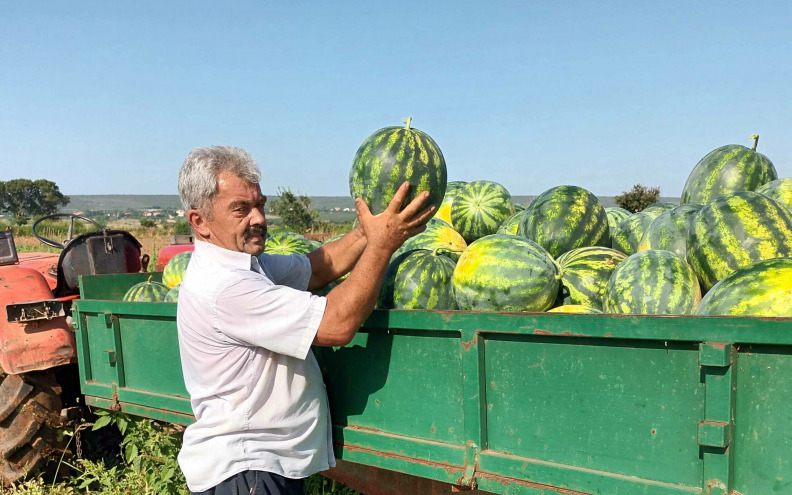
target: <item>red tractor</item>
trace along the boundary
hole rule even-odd
[[[105,229],[89,218],[70,214],[55,214],[38,219],[33,226],[33,234],[42,243],[62,250],[60,254],[44,253],[17,253],[11,230],[0,231],[0,305],[6,309],[0,321],[0,477],[5,484],[13,483],[39,467],[49,454],[61,447],[56,439],[55,430],[69,421],[80,392],[76,366],[77,353],[71,315],[71,302],[79,296],[79,276],[84,275],[140,272],[148,263],[148,255],[141,254],[141,244],[129,232]],[[68,238],[62,243],[39,235],[40,222],[65,217],[69,220]],[[75,220],[92,223],[97,231],[73,236]]]

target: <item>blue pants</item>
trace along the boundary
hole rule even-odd
[[[286,478],[279,475],[262,471],[251,471],[249,470],[230,477],[214,487],[206,491],[198,492],[190,492],[194,495],[303,495],[303,480]]]

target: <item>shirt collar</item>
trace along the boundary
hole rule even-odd
[[[249,270],[254,269],[254,263],[258,266],[258,259],[244,252],[233,251],[213,244],[208,242],[196,239],[194,249],[196,253],[200,253],[199,256],[206,256],[222,265],[240,269]]]

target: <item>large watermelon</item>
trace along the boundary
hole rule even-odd
[[[558,258],[557,262],[561,269],[564,298],[562,302],[565,305],[581,305],[601,309],[603,293],[612,273],[620,263],[628,257],[624,253],[610,248],[602,247],[584,247],[569,251]]]
[[[763,194],[775,200],[780,204],[792,212],[792,178],[782,178],[770,182],[756,189],[757,193]]]
[[[777,172],[772,162],[762,154],[755,151],[759,136],[755,135],[756,141],[752,150],[742,145],[728,145],[717,148],[706,155],[697,163],[690,175],[682,191],[681,204],[693,204],[706,205],[721,195],[744,191],[754,191],[760,186],[777,179]]]
[[[452,278],[456,263],[447,257],[438,255],[428,250],[420,249],[403,253],[391,262],[386,273],[380,297],[380,307],[384,309],[425,309],[448,310],[456,309],[456,304],[453,293]]]
[[[688,236],[687,251],[687,260],[696,272],[704,290],[708,290],[720,280],[740,268],[745,268],[758,261],[774,258],[792,256],[792,214],[777,202],[761,194],[754,192],[738,192],[721,196],[700,210],[694,218]]]
[[[693,314],[701,298],[701,293],[698,281],[691,267],[683,260],[671,252],[662,250],[649,250],[631,255],[616,268],[606,286],[603,299],[603,309],[605,313],[628,314],[673,315],[678,314]]]
[[[457,263],[453,276],[454,293],[459,309],[486,311],[545,311],[551,307],[557,296],[561,274],[549,254],[539,245],[522,237],[503,234],[494,234],[480,239],[470,244]]]
[[[395,254],[397,256],[405,252],[418,249],[425,249],[448,257],[456,262],[467,247],[467,245],[462,236],[452,228],[442,223],[435,223],[429,222],[425,231],[407,240]]]
[[[556,187],[544,192],[534,199],[523,214],[518,230],[518,234],[536,242],[547,250],[551,256],[556,257],[575,248],[591,246],[608,246],[610,242],[609,227],[607,215],[598,198],[585,189],[575,186],[565,185]]]
[[[638,245],[646,230],[651,224],[653,220],[659,216],[661,212],[655,209],[647,211],[644,211],[630,215],[617,225],[616,229],[611,231],[611,247],[628,255],[633,254],[637,252]]]
[[[133,286],[127,291],[123,297],[123,301],[134,302],[163,302],[169,291],[168,287],[159,282],[152,281],[150,276],[147,281],[139,283]]]
[[[192,255],[193,251],[184,251],[171,258],[164,268],[161,282],[169,288],[173,288],[181,283]]]
[[[273,235],[266,241],[265,248],[265,253],[272,254],[281,254],[285,255],[292,254],[307,254],[314,251],[318,248],[318,243],[292,232],[280,232]]]
[[[507,234],[512,235],[517,235],[517,231],[521,222],[524,209],[520,211],[518,211],[509,217],[501,224],[496,232],[497,233]]]
[[[453,228],[460,233],[468,244],[482,237],[496,233],[499,226],[510,216],[514,213],[514,209],[510,194],[502,185],[491,181],[480,180],[465,184],[457,191],[457,195],[452,204],[451,217]]]
[[[440,219],[451,225],[451,207],[459,189],[467,182],[459,181],[452,181],[447,182],[445,194],[441,203],[433,219]]]
[[[718,315],[781,317],[792,317],[792,258],[775,258],[761,261],[732,273],[717,283],[703,298],[695,314],[709,316]]]
[[[641,212],[644,213],[649,213],[655,216],[659,216],[659,215],[678,206],[672,203],[664,202],[656,202],[644,208]]]
[[[432,138],[422,131],[410,127],[411,118],[407,118],[404,127],[394,126],[381,129],[369,136],[360,146],[353,160],[349,177],[350,192],[353,198],[361,198],[366,201],[372,213],[376,215],[386,209],[399,187],[405,182],[409,182],[411,186],[408,194],[402,205],[403,208],[418,195],[426,190],[430,194],[424,205],[424,209],[430,206],[439,207],[446,191],[447,174],[445,161],[440,149]]]
[[[637,247],[637,252],[654,249],[672,251],[685,261],[687,256],[687,244],[688,232],[694,217],[702,207],[698,205],[682,205],[664,212],[654,219],[644,233],[642,238]]]

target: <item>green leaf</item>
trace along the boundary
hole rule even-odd
[[[102,416],[95,422],[92,428],[92,431],[95,431],[111,423],[112,418],[109,416]]]

